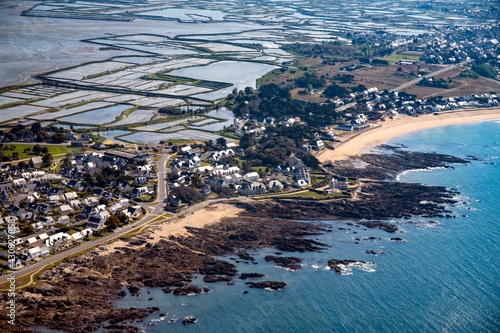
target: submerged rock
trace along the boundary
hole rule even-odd
[[[357,223],[368,228],[380,229],[390,233],[394,233],[399,231],[399,228],[392,224],[380,221],[362,221]]]
[[[260,278],[265,276],[264,274],[258,273],[244,273],[240,274],[240,279],[255,278]]]
[[[276,256],[268,255],[263,259],[267,262],[271,262],[269,261],[275,262],[278,267],[281,267],[296,271],[300,270],[303,267],[298,263],[302,262],[302,259],[295,257],[282,257]]]
[[[361,261],[359,260],[346,260],[332,259],[328,261],[328,266],[333,269],[334,269],[336,273],[341,274],[346,274],[348,270],[349,267],[352,267],[366,265],[372,265],[375,263]]]
[[[183,287],[179,287],[174,289],[173,292],[174,295],[196,295],[201,293],[202,291],[203,290],[199,287],[194,285],[188,285],[190,286]]]
[[[192,316],[187,316],[189,317],[185,317],[182,322],[184,325],[196,323],[197,321],[197,319]]]

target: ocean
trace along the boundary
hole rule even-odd
[[[319,253],[286,253],[282,255],[304,257],[302,270],[295,272],[287,271],[263,260],[265,255],[275,253],[274,249],[255,252],[259,265],[237,264],[240,272],[259,272],[267,275],[263,280],[285,281],[288,286],[281,291],[250,289],[243,283],[248,280],[233,279],[233,287],[224,283],[208,284],[214,291],[196,296],[177,296],[166,294],[160,289],[142,289],[139,297],[127,296],[118,302],[118,307],[159,307],[160,311],[136,325],[145,332],[405,332],[498,332],[500,328],[500,218],[500,179],[500,120],[429,129],[394,138],[388,144],[404,144],[407,150],[443,153],[465,158],[472,156],[478,158],[467,165],[454,165],[454,169],[443,169],[408,171],[399,176],[400,181],[439,185],[460,190],[459,204],[451,208],[457,218],[393,220],[405,233],[390,234],[380,230],[359,228],[332,221],[326,223],[350,229],[332,232],[315,238],[334,246]],[[374,262],[374,266],[353,268],[351,274],[341,275],[324,268],[328,260],[333,259],[353,259]],[[187,316],[198,318],[196,324],[184,325],[180,322]],[[387,254],[371,255],[364,250],[383,250]],[[390,242],[391,237],[401,237],[407,242]],[[200,275],[197,285],[205,286]],[[361,240],[369,237],[376,237],[371,240]]]

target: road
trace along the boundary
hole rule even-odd
[[[440,74],[457,67],[462,65],[463,64],[460,64],[456,65],[452,65],[441,69],[431,73],[419,78],[417,78],[401,85],[397,87],[390,90],[392,92],[394,92],[402,90],[412,85],[416,84],[421,80],[424,78],[427,78],[435,76]]]
[[[158,201],[151,212],[148,212],[140,221],[121,228],[113,233],[104,237],[83,244],[56,254],[51,256],[28,267],[23,268],[13,273],[18,278],[25,275],[31,274],[41,269],[46,266],[56,262],[62,259],[78,252],[92,248],[128,233],[143,226],[151,220],[155,218],[158,213],[162,213],[162,211],[167,194],[166,185],[166,163],[171,155],[164,154],[157,163],[158,176],[157,193]],[[6,280],[9,275],[0,277],[0,283]]]

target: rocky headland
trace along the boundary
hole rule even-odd
[[[333,174],[361,178],[359,190],[353,198],[337,200],[312,200],[286,199],[235,203],[245,210],[236,218],[224,218],[219,222],[203,228],[186,227],[187,234],[175,235],[153,242],[143,235],[123,240],[127,245],[117,248],[114,252],[104,255],[98,249],[76,258],[67,259],[57,266],[42,273],[38,278],[42,282],[41,286],[25,288],[16,295],[18,325],[12,328],[12,332],[29,332],[31,327],[44,327],[71,332],[91,332],[112,325],[123,327],[125,331],[135,331],[133,325],[160,309],[117,308],[114,301],[128,295],[141,295],[144,287],[156,287],[180,297],[211,291],[207,286],[203,288],[196,285],[198,275],[203,276],[203,283],[229,283],[238,276],[242,279],[264,277],[260,272],[239,274],[235,265],[229,261],[216,259],[221,256],[233,257],[248,263],[257,263],[253,255],[247,252],[265,248],[269,248],[284,252],[298,253],[323,251],[331,246],[310,238],[332,231],[330,226],[324,225],[320,220],[355,220],[349,226],[379,229],[392,234],[401,230],[395,225],[381,221],[393,218],[436,217],[454,217],[446,206],[455,203],[454,197],[458,192],[442,187],[389,181],[399,172],[409,169],[435,167],[450,167],[450,163],[468,163],[463,160],[446,155],[407,152],[398,147],[384,147],[393,150],[393,154],[367,154],[359,157],[366,167],[356,167],[353,161],[336,163],[327,167]],[[287,269],[299,270],[302,259],[289,256],[268,255],[265,259]],[[336,273],[343,273],[346,266],[370,264],[357,260],[343,260],[332,259],[327,263]],[[249,282],[248,287],[280,290],[286,286],[286,282],[275,281]],[[0,311],[0,327],[8,327],[5,311]],[[2,306],[6,305],[7,293],[1,293]],[[374,250],[366,253],[378,255],[384,252]],[[391,241],[405,241],[398,237],[392,237]],[[184,324],[196,322],[190,319]]]

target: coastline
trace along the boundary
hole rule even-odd
[[[316,156],[322,163],[329,161],[337,161],[346,159],[365,150],[371,146],[383,143],[395,137],[424,129],[453,125],[500,119],[500,107],[493,108],[443,112],[436,115],[430,114],[414,117],[403,115],[397,115],[391,120],[389,119],[384,122],[377,123],[378,127],[374,127],[366,131],[355,134],[334,146],[335,150],[325,150]]]
[[[233,205],[222,203],[216,203],[218,204],[208,205],[194,212],[188,213],[188,215],[184,217],[166,221],[161,224],[157,224],[149,226],[147,232],[133,237],[146,237],[150,243],[155,244],[159,242],[160,240],[168,238],[170,236],[188,236],[189,234],[186,227],[202,228],[215,223],[219,222],[224,218],[230,218],[235,217],[244,210]],[[126,241],[118,239],[108,244],[99,247],[98,249],[100,254],[103,255],[111,254],[119,248],[127,245]]]

